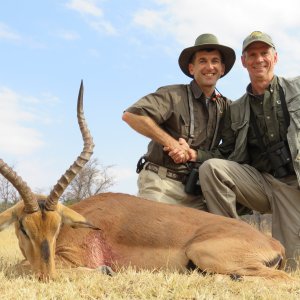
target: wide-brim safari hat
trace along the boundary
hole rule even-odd
[[[221,77],[225,76],[230,70],[234,64],[236,59],[235,51],[231,48],[225,45],[221,45],[218,41],[217,37],[212,34],[203,34],[198,37],[195,42],[194,46],[186,48],[182,51],[178,59],[179,65],[184,74],[192,78],[194,77],[189,73],[189,64],[194,53],[200,50],[209,49],[214,49],[219,50],[222,55],[224,66],[225,64],[225,69],[224,73]]]

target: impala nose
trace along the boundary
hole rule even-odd
[[[51,279],[49,274],[41,273],[39,273],[38,278],[39,281],[42,282],[49,282],[50,280]]]
[[[42,259],[46,262],[50,261],[49,260],[50,255],[50,251],[49,244],[47,240],[43,240],[41,244],[41,253]]]

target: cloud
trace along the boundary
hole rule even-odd
[[[167,13],[168,12],[163,12],[143,9],[139,11],[135,14],[133,19],[134,23],[135,23],[144,27],[150,30],[154,30],[155,31],[159,28],[164,28],[168,26],[168,22],[165,21],[164,17]]]
[[[118,180],[116,181],[122,180],[126,180],[128,179],[136,176],[136,174],[135,170],[130,169],[121,167],[119,166],[112,166],[112,167],[109,171],[113,177],[114,177]]]
[[[112,166],[114,167],[110,169],[110,174],[116,179],[115,183],[116,184],[109,189],[109,190],[115,192],[120,192],[132,194],[136,194],[137,192],[137,186],[135,183],[133,186],[132,182],[137,180],[137,176],[136,171],[130,168],[126,168],[118,166]]]
[[[101,9],[97,6],[96,1],[90,0],[70,0],[66,5],[67,8],[74,10],[80,13],[85,15],[89,15],[97,17],[102,17],[103,13]]]
[[[16,44],[20,45],[24,45],[37,49],[41,49],[46,47],[44,43],[38,41],[31,37],[29,37],[23,36],[13,31],[9,26],[5,24],[0,22],[0,40],[5,40],[16,43]]]
[[[52,159],[46,159],[39,157],[31,157],[27,160],[20,160],[14,167],[19,176],[20,176],[26,181],[33,192],[40,193],[48,194],[62,174],[63,174],[64,170],[60,170],[60,168],[56,166],[56,161]]]
[[[100,32],[104,32],[107,34],[112,36],[113,35],[117,35],[117,31],[116,29],[111,23],[104,20],[100,20],[98,21],[89,21],[89,23],[90,27],[94,29],[96,31],[102,33]]]
[[[15,41],[20,41],[21,39],[22,38],[5,24],[4,23],[0,23],[0,39],[5,39]]]
[[[285,64],[280,67],[287,75],[291,75],[297,71],[300,61],[299,55],[300,37],[300,21],[298,9],[300,3],[296,0],[288,0],[284,1],[284,5],[271,5],[270,1],[252,0],[246,0],[242,1],[232,0],[223,1],[223,0],[208,1],[204,0],[157,0],[155,8],[138,10],[134,13],[133,20],[134,24],[144,28],[158,38],[167,34],[177,41],[180,46],[185,47],[191,46],[199,34],[209,32],[216,34],[220,42],[229,45],[235,49],[238,57],[240,55],[242,42],[245,37],[253,31],[258,30],[268,32],[273,38],[279,51],[279,57],[281,57]]]
[[[80,39],[80,35],[77,33],[72,31],[62,30],[61,31],[57,33],[57,36],[63,39],[68,41],[72,41]]]
[[[158,34],[166,30],[171,34],[182,44],[188,44],[195,39],[195,35],[206,32],[212,32],[220,35],[223,39],[234,42],[237,47],[241,44],[240,38],[245,36],[249,31],[260,30],[271,32],[283,32],[289,28],[293,28],[300,25],[300,21],[297,10],[293,8],[298,7],[298,2],[295,0],[285,0],[284,11],[280,5],[270,5],[269,1],[251,0],[246,0],[242,1],[230,0],[225,1],[221,0],[210,1],[202,0],[195,1],[193,0],[157,0],[158,5],[156,9],[140,10],[134,14],[134,22],[148,29],[151,29]],[[282,21],[278,22],[279,18]]]
[[[116,29],[109,21],[105,20],[103,10],[96,4],[100,1],[94,0],[70,0],[66,5],[67,8],[75,11],[79,13],[83,18],[86,23],[94,30],[98,32],[107,34],[108,35],[114,35],[118,34]]]
[[[37,115],[30,111],[28,106],[37,101],[36,99],[22,96],[7,88],[1,86],[0,91],[0,109],[1,113],[0,124],[0,147],[3,152],[19,155],[20,154],[28,154],[43,146],[43,142],[41,134],[37,129],[28,126],[27,124],[38,120]]]

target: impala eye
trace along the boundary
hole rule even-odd
[[[20,220],[20,224],[19,222],[21,232],[25,235],[26,238],[30,238],[29,237],[26,232],[21,221]]]

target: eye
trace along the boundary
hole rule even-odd
[[[220,63],[220,60],[216,58],[217,59],[213,59],[212,62],[213,63],[215,64]]]
[[[20,224],[20,231],[24,234],[26,238],[30,238],[29,237],[26,232],[21,221],[20,220],[19,226]]]

